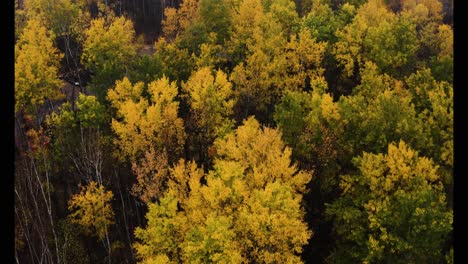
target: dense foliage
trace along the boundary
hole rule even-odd
[[[141,1],[25,0],[15,2],[15,257],[18,263],[397,263],[453,263],[453,74],[453,46],[452,5],[446,0],[226,0]],[[156,39],[141,33],[140,22],[153,18],[160,27]]]

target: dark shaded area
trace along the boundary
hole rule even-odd
[[[180,0],[114,0],[109,2],[109,4],[118,15],[126,15],[134,21],[135,29],[137,36],[143,35],[146,44],[153,44],[161,34],[161,23],[164,17],[164,9],[167,7],[178,7],[182,1]]]
[[[441,1],[443,5],[443,12],[444,16],[443,18],[443,22],[447,24],[453,25],[453,0],[441,0]]]
[[[327,198],[325,194],[320,191],[320,182],[315,177],[307,186],[309,190],[313,190],[315,191],[310,191],[303,196],[304,206],[306,210],[305,220],[313,231],[313,236],[309,239],[309,243],[303,247],[302,259],[303,259],[305,263],[324,263],[325,258],[329,255],[334,246],[334,242],[332,238],[332,223],[326,220],[324,216],[326,207],[323,200],[332,201],[332,198]]]

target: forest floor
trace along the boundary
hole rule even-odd
[[[138,54],[141,55],[145,54],[146,55],[152,55],[154,52],[154,45],[150,44],[144,44],[146,45],[142,45],[144,46],[138,50]]]

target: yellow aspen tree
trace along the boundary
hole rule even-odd
[[[63,55],[53,46],[53,38],[46,28],[42,26],[40,21],[35,19],[30,19],[27,24],[15,47],[15,112],[22,110],[30,112],[44,103],[46,98],[51,99],[57,99],[62,96],[59,89],[62,83],[58,78],[57,74],[60,61]]]
[[[121,81],[117,81],[115,87],[108,92],[108,99],[111,103],[112,107],[117,110],[116,117],[112,119],[112,128],[118,137],[114,141],[117,146],[122,157],[135,161],[145,153],[148,149],[152,147],[157,151],[167,150],[169,161],[176,160],[182,151],[185,139],[185,133],[182,119],[178,117],[178,109],[179,103],[174,99],[177,95],[177,87],[175,82],[171,82],[165,77],[148,84],[148,92],[150,96],[150,101],[142,96],[143,88],[143,82],[138,82],[133,86],[126,77]]]
[[[99,185],[93,181],[86,186],[81,186],[80,193],[73,195],[69,201],[69,210],[73,212],[69,216],[72,220],[72,222],[76,223],[83,227],[86,234],[97,236],[100,240],[103,240],[109,231],[110,226],[114,223],[114,213],[110,203],[112,199],[113,195],[111,191],[106,191],[103,185]]]
[[[210,147],[216,138],[225,136],[232,128],[235,121],[231,118],[235,101],[235,96],[232,89],[232,85],[228,80],[226,74],[220,70],[215,72],[206,66],[193,73],[187,82],[183,84],[183,88],[188,97],[187,100],[190,105],[190,109],[195,127],[194,136],[194,145],[200,147],[199,151],[205,156],[208,147]]]
[[[214,169],[205,174],[194,162],[188,163],[182,160],[171,170],[166,193],[158,202],[149,204],[149,211],[146,216],[148,223],[147,228],[137,228],[135,232],[138,242],[134,244],[138,259],[144,263],[158,258],[176,262],[204,263],[209,262],[234,263],[298,263],[302,262],[298,255],[312,234],[304,220],[304,212],[300,202],[311,176],[310,172],[298,171],[297,167],[291,164],[291,150],[282,142],[280,133],[276,129],[264,128],[253,118],[249,118],[235,131],[216,141],[217,155],[214,161]]]

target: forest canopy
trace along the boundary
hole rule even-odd
[[[453,263],[453,188],[454,184],[453,107],[453,2],[445,0],[143,0],[15,0],[15,207],[15,258],[17,263]]]

